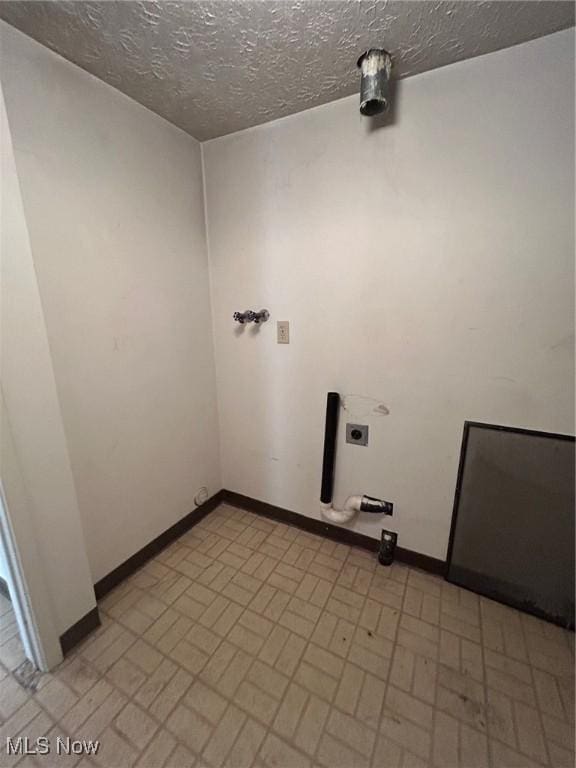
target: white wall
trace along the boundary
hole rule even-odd
[[[195,507],[193,499],[199,487],[206,485],[212,494],[220,488],[216,403],[200,148],[195,140],[109,86],[2,23],[2,79],[21,189],[76,489],[83,522],[92,575],[95,582]]]
[[[463,422],[468,419],[573,433],[574,307],[574,32],[570,30],[490,55],[449,66],[401,82],[394,124],[373,131],[359,114],[356,96],[204,144],[224,487],[318,518],[325,395],[328,390],[372,396],[390,408],[388,417],[370,417],[370,446],[365,449],[338,444],[336,499],[339,503],[351,492],[366,492],[395,502],[395,516],[383,523],[399,532],[399,545],[443,559],[446,551]],[[273,320],[259,330],[238,332],[231,320],[234,309],[268,307]],[[275,345],[275,320],[291,321],[291,346]],[[377,538],[383,520],[362,516],[355,528]]]
[[[0,479],[7,498],[8,514],[16,539],[40,630],[49,627],[57,633],[53,640],[58,655],[57,637],[96,606],[56,387],[43,312],[34,267],[10,134],[0,90],[0,149],[2,192],[0,211],[0,326],[1,332]]]

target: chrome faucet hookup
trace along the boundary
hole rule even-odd
[[[258,312],[251,310],[247,310],[243,312],[234,312],[233,317],[234,321],[243,324],[252,322],[259,324],[268,320],[270,315],[269,310],[263,309]]]

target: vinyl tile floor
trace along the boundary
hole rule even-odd
[[[433,576],[399,564],[383,568],[370,553],[320,538],[223,504],[99,602],[103,625],[80,645],[53,673],[42,676],[35,694],[21,689],[0,657],[0,766],[44,766],[184,768],[194,766],[241,768],[357,767],[512,768],[574,765],[574,634],[459,588]],[[46,738],[52,750],[49,755],[23,756],[6,754],[6,737]],[[96,755],[56,755],[56,742],[67,739],[100,741]]]
[[[12,605],[9,599],[0,593],[0,678],[4,671],[12,672],[26,659],[20,638],[19,631]]]

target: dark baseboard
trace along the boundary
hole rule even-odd
[[[60,643],[64,657],[91,632],[100,626],[100,619],[98,609],[96,606],[60,636]]]
[[[188,531],[221,503],[226,502],[232,505],[271,519],[278,522],[282,522],[337,542],[359,547],[374,553],[380,548],[378,540],[352,530],[315,519],[227,490],[220,490],[206,502],[191,512],[118,566],[94,585],[96,598],[100,599],[175,540]],[[396,560],[429,572],[443,575],[445,570],[445,562],[435,558],[409,550],[396,547]]]
[[[214,509],[223,499],[223,491],[221,490],[161,534],[97,582],[94,586],[96,596],[99,600],[125,579],[141,567],[163,549],[190,529]]]
[[[1,577],[0,578],[0,595],[4,596],[7,599],[11,601],[10,593],[9,590],[7,582]]]
[[[396,556],[399,561],[405,564],[436,575],[444,577],[446,570],[446,561],[421,553],[412,550],[396,547]]]
[[[82,640],[92,631],[100,625],[100,619],[98,609],[96,606],[61,635],[59,639],[63,655],[67,654]],[[8,586],[5,580],[0,577],[0,593],[10,600],[10,596]]]
[[[338,526],[269,504],[229,490],[224,490],[223,502],[273,520],[297,527],[310,533],[321,536],[342,543],[362,548],[371,551],[377,551],[379,546],[378,540],[343,527]]]
[[[221,501],[276,521],[291,525],[311,533],[342,543],[362,548],[371,552],[377,552],[379,548],[379,540],[354,531],[278,507],[229,490],[223,490]],[[444,561],[430,556],[399,547],[396,547],[396,559],[406,564],[437,575],[444,575],[446,566]]]

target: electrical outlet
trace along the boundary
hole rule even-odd
[[[208,490],[206,486],[202,486],[198,491],[194,499],[194,503],[198,506],[202,505],[209,499]]]
[[[277,344],[290,344],[289,321],[277,321]]]
[[[346,443],[364,446],[368,446],[368,439],[369,429],[368,425],[363,425],[347,423],[346,426]]]

